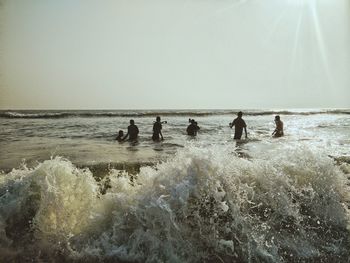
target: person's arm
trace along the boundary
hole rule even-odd
[[[123,141],[128,137],[129,133],[128,131],[127,134],[122,138],[122,142]]]
[[[231,122],[230,127],[231,129],[235,124],[235,119]]]
[[[248,138],[247,135],[247,131],[246,127],[244,127],[245,135],[246,140]]]
[[[272,134],[272,136],[275,135],[276,131],[277,133],[278,127],[276,123],[276,127]]]
[[[162,125],[160,122],[159,127],[159,133],[161,137],[161,140],[164,140],[161,130],[162,130]]]
[[[122,139],[123,142],[129,135],[129,128],[128,126],[127,133]]]

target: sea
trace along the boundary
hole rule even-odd
[[[350,109],[331,109],[243,110],[243,118],[247,125],[248,139],[233,140],[233,131],[229,126],[239,110],[4,110],[0,111],[0,262],[254,262],[350,262]],[[115,140],[119,130],[126,132],[131,118],[140,130],[138,142],[119,142]],[[157,116],[162,118],[164,141],[152,142],[152,128]],[[276,139],[271,136],[275,127],[274,118],[278,114],[284,124],[284,136]],[[196,137],[190,137],[185,133],[190,119],[196,119],[200,128]]]

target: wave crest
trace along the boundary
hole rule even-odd
[[[0,118],[36,119],[64,118],[75,117],[87,118],[110,117],[153,117],[158,115],[165,116],[196,116],[227,115],[236,115],[239,110],[163,110],[159,111],[155,110],[147,111],[143,110],[121,111],[104,111],[99,111],[0,111]],[[350,114],[350,110],[346,109],[334,109],[332,110],[313,110],[309,111],[307,110],[303,111],[297,110],[267,110],[263,111],[255,110],[248,110],[244,111],[244,114],[250,116],[277,115],[303,115],[326,114]]]
[[[72,259],[141,261],[145,262],[162,261],[187,262],[219,261],[228,262],[294,262],[302,260],[348,259],[349,216],[347,207],[343,205],[349,200],[346,177],[329,157],[304,149],[294,149],[283,156],[278,156],[269,160],[249,160],[240,158],[235,154],[226,154],[229,149],[189,147],[179,151],[173,159],[153,167],[142,167],[136,177],[122,171],[112,170],[99,182],[88,169],[78,169],[67,160],[59,158],[46,161],[31,170],[23,168],[1,176],[0,186],[1,200],[1,233],[5,234],[8,244],[20,242],[13,233],[18,233],[29,242],[34,239],[48,245],[52,257],[58,251],[66,257]],[[32,222],[25,227],[18,225],[15,221]],[[37,247],[32,253],[39,253]]]

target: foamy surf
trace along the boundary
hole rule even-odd
[[[202,148],[190,146],[179,150],[173,158],[154,167],[142,167],[136,176],[130,176],[127,172],[111,169],[102,180],[96,180],[90,169],[79,169],[68,160],[58,157],[45,161],[32,169],[24,167],[0,176],[0,223],[1,261],[39,260],[43,261],[162,262],[316,262],[324,261],[345,262],[349,257],[349,213],[347,205],[349,198],[348,180],[344,170],[325,154],[301,147],[290,150],[285,155],[262,159],[244,159],[233,153],[227,154],[229,148],[223,147]]]
[[[234,115],[241,110],[237,109],[238,110],[162,110],[156,111],[152,110],[148,111],[144,110],[77,110],[54,111],[54,110],[49,111],[31,110],[9,111],[0,110],[0,118],[37,119],[47,119],[54,118],[52,119],[75,117],[85,118],[112,117],[153,117],[158,115],[165,116],[195,116],[199,117],[204,116],[227,115]],[[265,109],[267,110],[249,110],[245,111],[245,115],[255,116],[274,115],[305,115],[328,114],[350,114],[349,109],[324,109],[312,110],[308,109],[274,110]]]

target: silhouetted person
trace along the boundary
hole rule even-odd
[[[161,119],[158,115],[156,118],[156,121],[153,126],[153,131],[152,140],[155,141],[159,141],[161,137],[161,141],[162,140],[164,139],[161,131],[162,130],[162,126]]]
[[[196,136],[198,131],[201,128],[198,125],[197,121],[196,123],[194,119],[189,119],[190,125],[188,126],[186,130],[188,135],[192,136]]]
[[[236,119],[235,118],[231,124],[230,122],[230,127],[231,129],[234,125],[235,126],[235,130],[234,139],[241,139],[242,133],[243,133],[243,129],[244,127],[245,134],[245,138],[247,138],[247,135],[246,124],[244,120],[242,118],[243,113],[241,111],[237,113],[238,117]]]
[[[123,138],[124,134],[122,130],[119,130],[118,135],[116,138],[117,141],[119,142],[123,141]]]
[[[199,127],[197,122],[196,121],[194,122],[195,128],[195,135],[197,135],[197,133],[200,129],[200,127]]]
[[[139,130],[137,126],[134,124],[134,120],[130,120],[130,124],[127,129],[128,129],[128,132],[127,133],[123,139],[124,141],[129,135],[129,141],[136,141],[138,137]]]
[[[271,134],[275,137],[280,137],[284,135],[283,130],[283,123],[280,119],[280,116],[278,115],[276,116],[275,117],[275,121],[274,119],[276,126],[276,127],[273,133]]]

